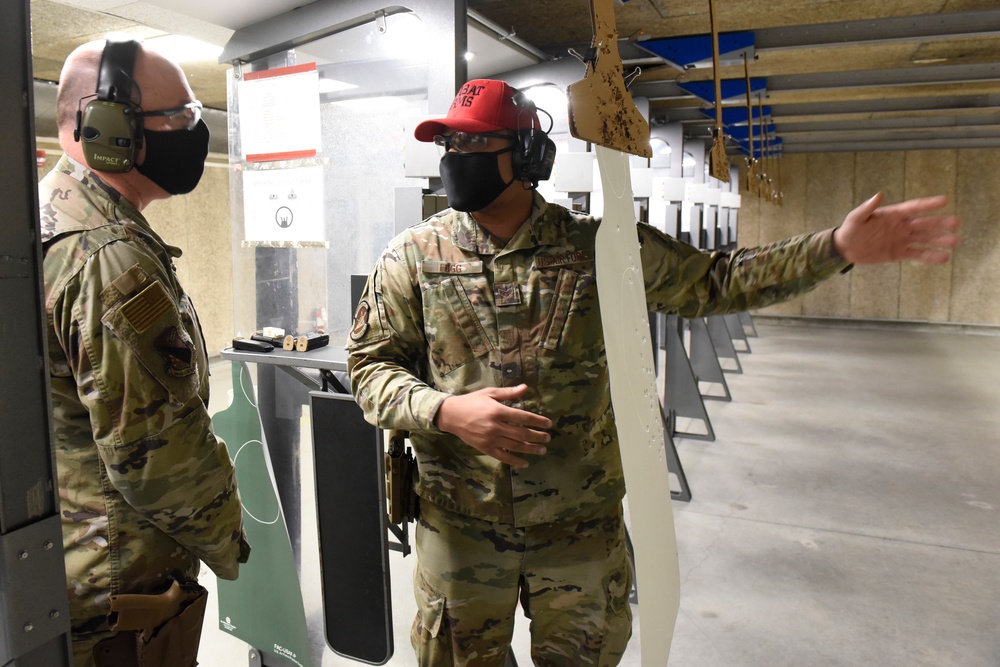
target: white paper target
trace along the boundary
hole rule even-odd
[[[633,201],[628,155],[597,145],[597,154],[604,194],[604,211],[596,242],[597,281],[608,360],[612,398],[626,482],[631,534],[636,564],[636,577],[639,587],[641,661],[643,665],[667,665],[672,637],[679,606],[679,571],[664,434],[653,363],[653,344],[650,335]]]

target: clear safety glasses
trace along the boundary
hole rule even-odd
[[[501,138],[510,140],[514,138],[510,134],[492,133],[488,132],[475,134],[458,131],[447,135],[434,135],[434,143],[441,147],[446,151],[454,149],[459,152],[473,152],[483,150],[487,145],[490,138]]]
[[[203,106],[200,101],[195,100],[182,106],[169,109],[149,111],[142,111],[137,113],[138,116],[146,118],[154,117],[159,118],[165,118],[166,129],[175,130],[187,129],[188,130],[193,129],[201,118]]]

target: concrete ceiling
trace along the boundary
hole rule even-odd
[[[765,82],[762,100],[769,139],[788,152],[883,150],[1000,146],[1000,9],[996,0],[836,0],[715,0],[720,33],[743,33],[750,42],[749,76]],[[31,0],[35,79],[55,81],[64,58],[78,44],[116,30],[147,38],[168,33],[190,35],[222,47],[235,31],[308,3],[301,0]],[[683,122],[687,137],[708,137],[714,118],[714,94],[705,99],[684,89],[713,81],[712,67],[665,58],[652,45],[671,44],[674,38],[709,34],[709,0],[616,0],[616,17],[626,69],[642,68],[632,87],[633,94],[649,98],[653,123]],[[492,76],[543,59],[566,59],[570,48],[582,53],[589,46],[592,28],[589,3],[585,0],[468,0],[469,10],[479,20],[470,22],[470,48],[478,53],[469,70],[472,76]],[[197,96],[207,105],[224,110],[226,66],[210,60],[182,63]],[[735,51],[723,58],[720,74],[733,85],[745,81],[742,60]],[[745,87],[739,94],[723,99],[725,109],[746,109]],[[730,141],[730,152],[739,152],[738,143]]]

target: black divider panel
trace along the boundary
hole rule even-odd
[[[384,664],[393,654],[392,622],[386,515],[383,446],[377,429],[366,422],[360,408],[349,395],[311,391],[312,416],[318,522],[322,572],[323,600],[326,640],[331,649],[341,655],[372,664]]]
[[[353,318],[354,313],[359,303],[367,282],[368,275],[351,274],[351,307],[350,316]]]

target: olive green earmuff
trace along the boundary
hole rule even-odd
[[[132,98],[134,86],[133,70],[139,43],[134,40],[121,41],[108,39],[101,60],[95,99],[91,100],[82,111],[77,111],[74,139],[82,142],[84,157],[89,167],[98,171],[114,173],[123,173],[132,169],[139,150],[142,145],[142,121],[138,113],[138,105]]]

